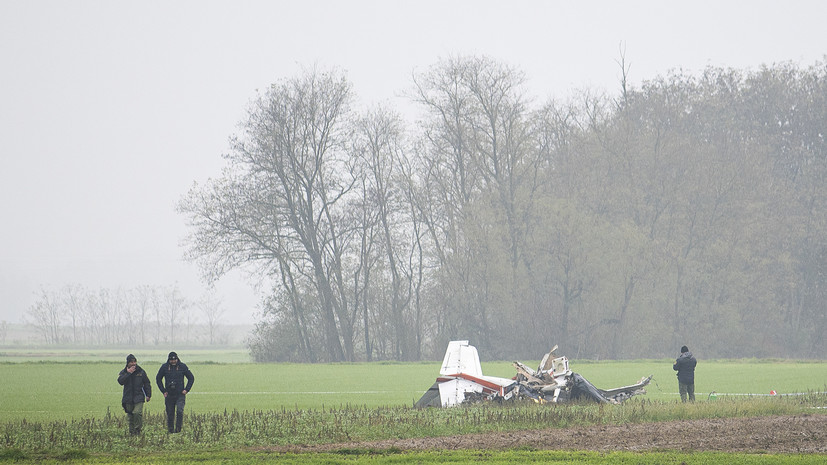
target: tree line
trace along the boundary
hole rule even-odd
[[[57,289],[40,288],[35,302],[27,312],[24,319],[36,329],[45,344],[84,345],[168,345],[185,343],[194,344],[227,344],[227,336],[220,328],[225,309],[220,299],[208,294],[195,301],[184,296],[177,285],[167,286],[140,286],[133,288],[108,288],[92,289],[79,285],[69,284]]]
[[[674,71],[634,86],[627,83],[628,67],[621,59],[622,78],[616,95],[584,90],[566,101],[542,101],[527,94],[525,75],[517,68],[480,56],[446,58],[414,76],[408,95],[422,115],[410,122],[388,106],[360,107],[346,77],[340,71],[312,69],[277,82],[256,96],[231,143],[222,175],[193,187],[178,205],[190,224],[187,252],[214,279],[235,268],[246,268],[270,284],[262,318],[249,345],[256,360],[329,361],[439,359],[449,339],[470,339],[488,358],[537,358],[555,343],[570,357],[609,358],[651,358],[671,355],[684,343],[706,357],[824,357],[827,326],[827,189],[827,68],[823,62],[807,67],[785,63],[748,70],[709,67],[697,75]]]

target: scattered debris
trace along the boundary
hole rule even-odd
[[[559,403],[580,399],[590,399],[597,402],[617,404],[633,396],[645,393],[645,386],[649,384],[652,376],[642,378],[638,383],[628,386],[607,390],[597,388],[582,376],[570,370],[568,359],[564,356],[557,357],[553,354],[557,346],[544,356],[536,371],[517,361],[513,363],[518,372],[512,379],[483,375],[477,350],[466,341],[450,341],[441,368],[435,383],[430,387],[416,403],[415,407],[449,407],[463,403],[487,400],[501,401],[522,398],[531,399],[539,403],[553,402]]]

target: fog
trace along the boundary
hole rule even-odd
[[[39,289],[75,284],[95,289],[178,285],[185,296],[197,300],[207,289],[196,266],[183,260],[184,219],[174,206],[194,182],[220,175],[229,141],[255,92],[310,65],[344,69],[362,103],[385,102],[400,110],[409,106],[401,93],[411,86],[411,73],[452,54],[480,54],[517,66],[527,74],[531,90],[538,96],[565,98],[578,89],[618,92],[621,50],[625,50],[630,79],[635,83],[675,69],[700,70],[709,65],[744,68],[785,61],[808,64],[825,57],[823,19],[827,14],[827,3],[814,1],[727,3],[704,1],[675,5],[657,1],[610,2],[484,1],[396,1],[242,2],[190,1],[177,2],[7,1],[0,3],[0,286],[0,320],[20,323]],[[216,283],[216,293],[225,303],[227,322],[252,323],[256,317],[255,277],[236,272]]]

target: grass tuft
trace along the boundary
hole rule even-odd
[[[81,449],[71,449],[66,451],[58,457],[63,460],[81,460],[86,459],[90,457],[90,455],[88,451]]]
[[[0,461],[22,461],[27,459],[30,457],[24,451],[18,448],[5,448],[0,451]]]

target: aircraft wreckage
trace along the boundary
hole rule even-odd
[[[644,377],[636,384],[607,390],[599,389],[580,375],[570,370],[568,359],[564,356],[554,356],[557,346],[544,356],[536,371],[516,360],[513,364],[518,372],[512,379],[483,375],[477,349],[466,341],[450,341],[439,374],[435,382],[416,403],[415,407],[449,407],[464,403],[488,400],[499,401],[517,399],[530,399],[540,403],[562,403],[570,400],[587,399],[602,403],[618,404],[633,396],[646,393],[645,386],[649,384],[652,376]]]

